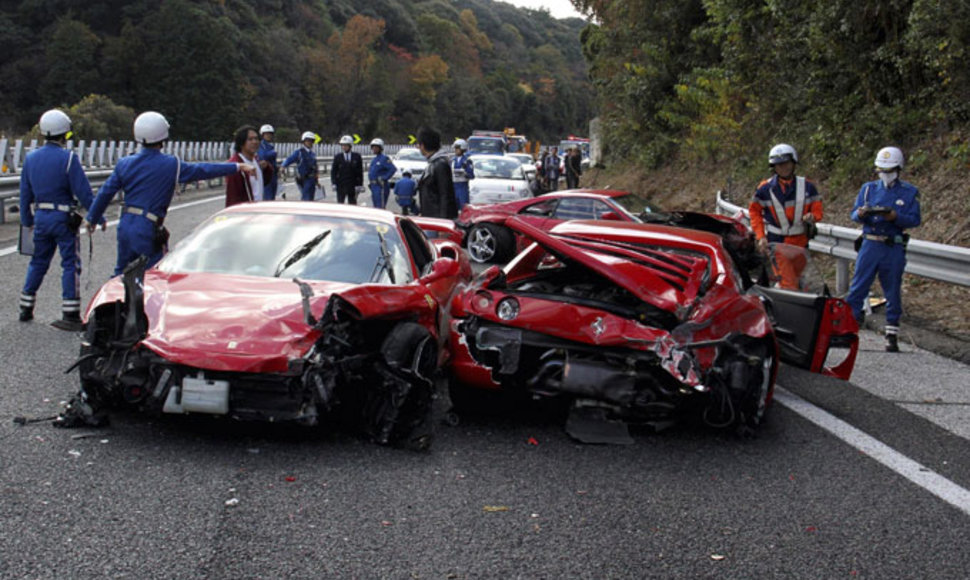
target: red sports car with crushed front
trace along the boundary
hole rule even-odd
[[[325,414],[354,422],[377,441],[421,448],[429,445],[433,375],[448,360],[447,308],[459,284],[472,276],[467,257],[451,239],[458,239],[454,226],[443,221],[404,217],[382,210],[332,204],[273,202],[237,205],[219,212],[200,225],[155,267],[146,271],[142,260],[132,263],[122,276],[110,280],[94,296],[85,315],[86,329],[79,362],[81,391],[61,418],[61,425],[98,424],[109,406],[124,405],[161,413],[222,415],[237,419],[317,424]],[[424,231],[441,234],[430,241]]]
[[[472,260],[479,263],[503,263],[527,246],[531,240],[505,225],[506,220],[515,217],[540,230],[548,231],[562,222],[570,220],[601,220],[634,223],[658,223],[695,228],[740,238],[750,237],[746,227],[740,222],[729,217],[695,212],[670,212],[662,210],[644,198],[626,191],[582,189],[548,193],[538,197],[487,205],[465,205],[455,223],[465,234],[464,243]],[[748,245],[753,249],[753,237]]]
[[[452,397],[459,409],[477,390],[510,391],[537,397],[571,398],[572,408],[566,427],[571,436],[586,442],[630,442],[627,424],[640,423],[661,427],[686,414],[699,416],[709,425],[749,432],[760,426],[772,397],[779,358],[802,367],[847,379],[858,348],[857,325],[844,300],[791,289],[754,285],[744,270],[738,267],[722,234],[663,225],[587,221],[567,221],[546,232],[517,217],[505,221],[506,226],[534,242],[502,269],[492,266],[457,296],[452,313]],[[833,366],[829,353],[837,351],[845,360]]]

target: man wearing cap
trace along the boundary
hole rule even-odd
[[[337,192],[337,202],[357,205],[357,195],[363,192],[363,164],[361,154],[352,151],[354,140],[350,135],[343,135],[339,141],[342,151],[335,154],[331,170],[331,181],[334,188]]]
[[[268,201],[273,201],[276,197],[278,186],[278,172],[279,168],[277,154],[274,144],[275,134],[275,130],[273,126],[268,124],[263,124],[260,129],[261,140],[258,151],[259,163],[262,170],[264,179],[263,200]]]
[[[315,191],[318,184],[318,166],[313,147],[317,140],[316,133],[308,131],[301,135],[302,146],[297,148],[281,165],[281,170],[295,163],[297,164],[297,171],[296,182],[301,194],[301,201],[313,201]]]
[[[29,264],[20,300],[19,321],[32,321],[37,292],[53,258],[55,250],[60,251],[62,271],[62,318],[51,323],[54,327],[64,330],[81,330],[79,280],[81,266],[78,251],[78,231],[80,224],[75,215],[74,209],[78,202],[86,209],[90,207],[93,199],[90,185],[77,156],[66,148],[66,141],[71,136],[71,119],[60,110],[53,109],[46,112],[40,117],[39,128],[46,141],[44,145],[28,154],[23,165],[20,186],[21,226],[33,229],[34,251]]]
[[[369,185],[372,196],[372,206],[376,208],[385,208],[389,196],[390,186],[389,181],[397,171],[396,167],[386,154],[384,154],[384,142],[381,138],[376,138],[371,141],[371,148],[374,156],[371,161],[368,172]]]
[[[851,215],[852,220],[863,224],[863,232],[858,252],[854,274],[846,300],[860,324],[864,319],[864,302],[867,298],[872,283],[877,274],[887,301],[885,335],[887,352],[899,352],[897,336],[902,312],[901,299],[901,284],[906,262],[905,251],[909,236],[903,231],[920,225],[921,219],[918,189],[911,184],[900,180],[899,176],[904,164],[904,155],[897,147],[885,147],[878,152],[875,161],[875,170],[879,179],[863,184],[857,197]]]

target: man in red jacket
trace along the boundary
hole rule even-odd
[[[264,185],[271,179],[273,172],[272,165],[267,164],[262,170],[258,170],[251,175],[240,173],[228,176],[226,180],[226,207],[242,203],[263,200]],[[258,151],[260,143],[260,137],[255,127],[251,126],[243,126],[237,130],[234,136],[233,155],[228,161],[258,166]]]

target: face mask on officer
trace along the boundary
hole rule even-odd
[[[893,182],[898,178],[898,171],[879,170],[878,173],[880,179],[885,187],[890,187]]]

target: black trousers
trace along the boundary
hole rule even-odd
[[[357,195],[355,185],[336,185],[337,193],[337,202],[341,204],[345,203],[345,202],[351,205],[357,205]]]
[[[571,174],[567,172],[566,177],[567,189],[577,189],[579,185],[579,175]]]

